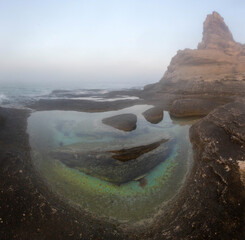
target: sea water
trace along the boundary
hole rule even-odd
[[[57,96],[52,96],[52,91],[57,90],[61,90],[70,91],[70,93],[74,94],[73,99],[82,100],[105,101],[113,101],[130,99],[133,100],[138,99],[138,97],[130,96],[119,96],[115,98],[111,99],[103,99],[103,94],[114,90],[137,89],[142,89],[142,86],[138,86],[132,87],[132,85],[126,84],[115,84],[110,83],[106,84],[102,83],[101,84],[95,83],[85,83],[83,82],[75,84],[65,83],[55,83],[51,81],[51,83],[47,85],[40,82],[35,83],[35,80],[31,83],[19,83],[11,82],[13,83],[4,82],[0,83],[0,107],[24,108],[26,104],[41,99],[50,99],[57,98]],[[81,94],[87,94],[97,96],[97,97],[83,97],[81,98],[75,96]]]

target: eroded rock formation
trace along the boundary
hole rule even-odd
[[[146,98],[152,95],[159,99],[165,99],[167,94],[171,94],[170,103],[174,100],[181,98],[188,98],[194,100],[201,97],[205,99],[207,98],[214,102],[218,97],[221,103],[224,102],[230,101],[237,97],[245,97],[245,45],[235,42],[231,33],[224,20],[217,12],[213,12],[212,14],[208,15],[204,23],[203,30],[203,37],[202,42],[198,44],[198,48],[193,50],[191,49],[180,50],[173,58],[168,68],[163,77],[158,83],[146,86],[144,92]],[[203,101],[200,105],[207,105],[204,109],[208,108],[209,103]],[[213,109],[212,107],[208,112]]]

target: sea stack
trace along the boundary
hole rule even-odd
[[[191,49],[180,50],[172,59],[168,68],[163,77],[158,83],[146,86],[143,95],[146,98],[154,98],[157,102],[165,101],[170,109],[170,113],[175,116],[205,115],[215,108],[215,107],[245,96],[245,45],[235,42],[231,32],[221,16],[216,12],[211,13],[213,14],[208,15],[203,25],[203,36],[202,41],[198,44],[198,48],[193,50]],[[200,108],[204,110],[200,114]],[[197,103],[195,99],[199,99]]]

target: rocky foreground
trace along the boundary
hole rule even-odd
[[[0,167],[1,171],[0,180],[0,199],[1,203],[0,212],[1,223],[0,234],[0,239],[58,239],[96,239],[232,239],[244,239],[244,215],[245,191],[239,167],[245,158],[245,104],[241,102],[234,102],[221,107],[215,110],[190,128],[190,137],[194,151],[194,167],[182,190],[166,207],[163,214],[158,216],[153,224],[140,227],[134,226],[121,228],[120,225],[97,219],[82,210],[78,211],[62,201],[49,190],[32,166],[28,136],[26,132],[27,118],[29,114],[26,110],[0,109],[1,122],[0,129]]]

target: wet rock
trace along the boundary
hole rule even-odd
[[[1,116],[0,117],[0,128],[4,127],[5,122],[5,118]]]
[[[244,187],[245,185],[245,161],[238,161],[238,163],[240,174],[241,182],[242,180]]]
[[[206,98],[208,99],[192,98],[190,99],[178,99],[174,101],[170,107],[170,115],[174,117],[185,117],[204,116],[208,114],[208,113],[216,108],[221,105],[225,104],[225,100],[216,99],[210,98],[212,99]]]
[[[172,150],[172,145],[174,144],[174,140],[168,140],[162,139],[162,140],[149,144],[126,149],[112,150],[112,147],[106,143],[98,148],[92,144],[95,148],[88,147],[86,150],[86,146],[82,144],[75,144],[66,146],[53,150],[49,154],[49,156],[60,161],[68,167],[73,168],[90,175],[109,182],[117,184],[120,184],[134,180],[147,173],[168,157]]]
[[[243,172],[241,167],[245,160],[245,102],[234,102],[220,107],[216,109],[209,114],[190,128],[190,139],[193,145],[194,157],[198,165],[196,180],[198,186],[200,184],[199,194],[202,195],[204,191],[207,199],[205,204],[209,209],[209,214],[212,214],[212,220],[217,224],[213,226],[205,220],[207,226],[209,225],[209,232],[213,234],[218,233],[220,239],[229,238],[227,234],[233,233],[240,237],[234,237],[240,240],[244,229],[242,223],[244,218],[245,200],[245,190],[241,180],[243,179]],[[217,207],[221,210],[222,212],[218,211]],[[213,208],[213,214],[211,212]],[[240,168],[238,167],[239,162]],[[204,212],[203,208],[201,211]]]
[[[151,124],[156,124],[162,121],[163,117],[163,109],[160,107],[155,107],[151,108],[142,113],[142,114],[148,122],[153,123]]]
[[[113,157],[111,158],[124,162],[131,160],[136,159],[142,155],[153,150],[158,147],[163,143],[169,140],[162,139],[162,140],[146,145],[132,148],[118,150],[108,151],[115,154],[111,156]]]
[[[131,131],[136,129],[137,117],[135,114],[122,114],[118,115],[106,118],[102,120],[103,124],[105,124],[120,130],[127,131]]]

